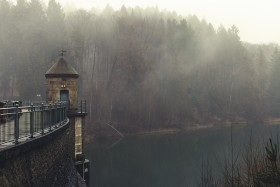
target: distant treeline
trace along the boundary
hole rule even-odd
[[[123,6],[120,10],[114,10],[108,6],[102,12],[79,10],[65,14],[61,6],[53,0],[46,5],[37,0],[18,0],[16,6],[4,0],[0,0],[0,98],[9,99],[34,100],[39,93],[44,97],[45,81],[44,74],[56,60],[62,48],[67,50],[66,60],[74,66],[80,74],[80,97],[86,98],[89,102],[90,120],[109,121],[128,125],[132,128],[153,128],[156,124],[166,127],[181,127],[192,124],[222,123],[226,121],[247,121],[251,123],[261,122],[268,117],[273,116],[278,117],[280,113],[280,56],[276,44],[262,45],[255,45],[242,42],[239,37],[239,30],[235,25],[228,29],[222,26],[216,29],[209,23],[194,16],[182,16],[155,8],[127,8]]]

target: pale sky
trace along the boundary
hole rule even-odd
[[[161,9],[173,10],[183,15],[194,14],[201,18],[205,18],[207,21],[212,23],[215,28],[218,28],[221,24],[228,28],[234,24],[239,28],[241,40],[253,43],[270,43],[268,42],[280,43],[280,0],[56,0],[63,5],[75,5],[80,8],[90,9],[93,7],[103,9],[108,4],[115,9],[119,9],[123,5],[130,7],[141,6],[139,7],[156,6]]]

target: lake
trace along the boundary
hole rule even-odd
[[[186,132],[172,134],[140,136],[124,138],[118,141],[95,141],[86,144],[86,156],[91,162],[91,187],[186,187],[199,186],[202,168],[202,160],[204,167],[208,163],[211,168],[215,178],[220,178],[223,167],[225,158],[230,158],[231,152],[231,136],[232,138],[233,152],[236,157],[240,156],[241,150],[249,144],[250,140],[256,145],[262,148],[268,142],[268,138],[271,137],[276,141],[278,140],[279,126],[237,127],[222,127],[208,128]]]

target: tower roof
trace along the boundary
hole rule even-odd
[[[60,57],[58,61],[46,72],[45,77],[79,77],[79,75],[77,71],[69,64],[66,61],[63,57]]]

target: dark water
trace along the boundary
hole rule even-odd
[[[111,142],[99,141],[88,144],[86,150],[86,156],[91,162],[91,187],[177,187],[198,186],[201,176],[202,160],[204,160],[204,166],[207,159],[212,169],[215,178],[220,178],[224,160],[230,157],[231,143],[231,136],[232,138],[234,155],[241,155],[240,150],[247,146],[251,140],[261,148],[267,142],[269,137],[273,137],[276,142],[278,138],[279,126],[271,126],[269,127],[233,127],[232,132],[230,127],[208,129],[204,129],[188,132],[165,135],[157,135],[137,137],[131,137],[125,138],[118,142]]]

